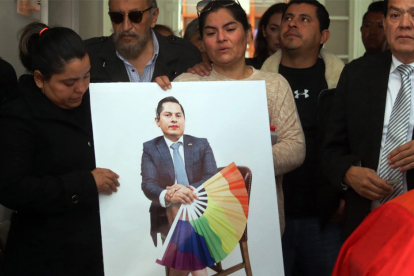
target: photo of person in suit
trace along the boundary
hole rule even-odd
[[[185,125],[185,116],[184,109],[175,97],[167,97],[159,101],[156,111],[155,123],[161,128],[163,135],[144,143],[141,166],[142,184],[142,189],[146,197],[152,201],[150,209],[151,225],[151,234],[155,247],[157,244],[157,233],[161,233],[163,237],[167,236],[170,227],[181,204],[191,204],[196,199],[198,199],[193,190],[217,173],[217,167],[213,153],[207,139],[194,137],[189,135],[184,135]],[[188,275],[188,271],[183,274],[173,274],[176,275]]]

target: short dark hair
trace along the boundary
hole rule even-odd
[[[156,24],[153,29],[157,32],[159,33],[163,31],[171,33],[171,35],[175,35],[174,34],[173,30],[169,27],[165,25],[157,24]]]
[[[183,38],[189,41],[193,35],[199,32],[199,18],[195,18],[197,19],[192,20],[187,26],[185,30]]]
[[[74,59],[82,59],[87,55],[87,51],[85,45],[79,35],[69,28],[60,27],[48,28],[48,26],[42,23],[32,22],[19,31],[19,56],[22,63],[27,70],[32,74],[36,70],[40,71],[43,76],[47,81],[52,75],[62,73],[66,64]]]
[[[383,9],[384,17],[388,16],[387,15],[388,8],[389,0],[384,0]]]
[[[370,13],[380,13],[384,12],[384,1],[378,1],[370,4],[367,11],[363,16],[362,22],[364,22],[366,18],[366,16]]]
[[[212,1],[206,5],[199,15],[199,28],[201,37],[203,37],[203,30],[206,20],[207,16],[212,12],[216,12],[221,9],[225,9],[230,12],[234,19],[242,24],[244,31],[247,31],[251,29],[246,13],[242,7],[237,3],[230,0],[223,0],[219,1]]]
[[[324,5],[323,5],[316,0],[291,0],[288,4],[286,8],[286,11],[291,5],[296,4],[301,4],[303,3],[315,6],[317,8],[316,13],[317,18],[319,22],[320,28],[320,32],[325,31],[323,30],[328,30],[330,25],[330,21],[329,14]]]
[[[254,57],[257,57],[259,60],[264,62],[268,57],[269,55],[268,44],[266,38],[264,37],[262,29],[266,27],[269,23],[271,16],[275,14],[279,14],[279,13],[283,15],[286,9],[287,5],[286,3],[277,3],[268,8],[264,14],[262,16],[259,21],[257,29],[257,34],[255,40],[255,48]]]
[[[179,104],[181,108],[184,117],[185,119],[185,115],[184,110],[182,106],[177,99],[171,96],[164,98],[161,100],[159,102],[157,106],[156,113],[156,117],[159,122],[160,118],[160,115],[163,110],[163,104],[167,102],[171,102]]]

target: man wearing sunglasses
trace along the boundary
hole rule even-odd
[[[172,80],[177,76],[184,72],[189,68],[202,61],[201,53],[194,45],[180,38],[174,36],[164,37],[152,29],[156,24],[159,12],[156,0],[109,0],[109,16],[111,20],[114,32],[110,37],[102,37],[89,39],[85,41],[87,46],[91,63],[91,82],[152,82],[157,76],[166,75]]]

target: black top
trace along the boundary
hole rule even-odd
[[[0,58],[0,106],[15,95],[19,93],[18,92],[17,77],[14,69],[9,63],[4,60]]]
[[[73,110],[67,111],[56,106],[37,88],[32,75],[23,75],[18,82],[22,92],[19,96],[3,105],[0,112],[0,203],[15,211],[12,216],[10,230],[6,246],[3,275],[96,275],[103,276],[103,268],[98,196],[95,180],[91,172],[95,167],[95,163],[90,113],[89,92],[85,93],[81,105]]]
[[[245,59],[246,65],[252,66],[253,67],[258,70],[260,70],[265,60],[261,61],[258,57],[253,57],[255,58],[247,58]]]
[[[318,97],[321,91],[328,88],[325,76],[325,65],[323,60],[318,58],[317,62],[310,68],[301,69],[289,68],[280,64],[279,73],[287,80],[291,87],[305,136],[306,144],[306,156],[303,165],[296,169],[284,175],[283,180],[283,187],[285,202],[285,211],[286,217],[297,218],[317,215],[318,211],[317,202],[317,197],[321,184],[319,178],[320,168],[318,158],[318,142],[317,109]]]

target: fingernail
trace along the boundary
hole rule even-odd
[[[171,89],[173,87],[170,85],[168,85],[168,88]]]

